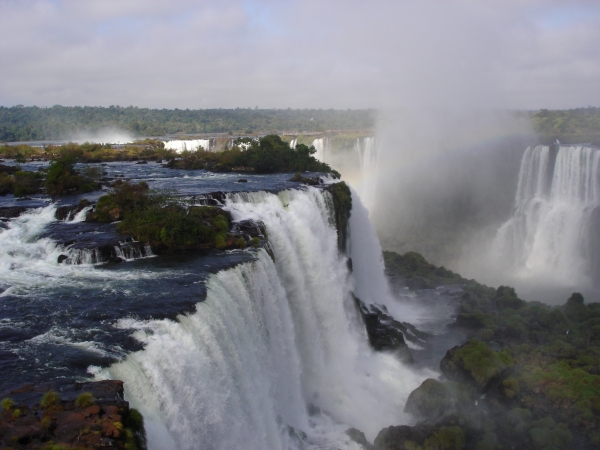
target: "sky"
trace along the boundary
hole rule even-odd
[[[600,0],[285,0],[0,0],[0,105],[132,106],[158,108],[400,108],[423,107],[429,108],[560,109],[600,105]]]

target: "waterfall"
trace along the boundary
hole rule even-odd
[[[292,139],[290,142],[290,147],[291,149],[295,149],[297,145],[297,141],[299,140],[296,139]]]
[[[318,138],[313,141],[311,146],[315,146],[316,152],[313,156],[318,160],[322,162],[327,162],[329,156],[330,150],[330,142],[329,138]]]
[[[178,140],[164,141],[165,149],[169,150],[173,150],[179,153],[186,151],[196,151],[200,149],[210,151],[211,146],[210,139],[195,139],[193,140]]]
[[[372,208],[376,199],[377,180],[379,175],[377,172],[378,168],[379,156],[376,145],[376,141],[374,137],[356,138],[355,150],[359,157],[360,173],[360,181],[356,186],[362,201],[366,205],[368,209]]]
[[[564,284],[585,286],[589,284],[590,278],[597,270],[595,258],[599,249],[596,241],[595,234],[600,202],[600,181],[599,176],[600,150],[589,146],[539,146],[527,149],[522,159],[513,215],[509,220],[500,227],[493,245],[493,256],[519,276],[527,278],[540,278]]]
[[[98,376],[124,380],[129,401],[145,415],[151,449],[224,449],[242,448],[248,450],[291,449],[359,449],[343,432],[352,426],[362,430],[371,441],[382,427],[409,421],[403,410],[408,394],[432,373],[410,370],[391,355],[372,352],[350,294],[353,290],[369,299],[390,293],[385,286],[375,286],[379,281],[384,283],[380,247],[364,253],[358,243],[364,234],[368,246],[376,237],[357,196],[353,194],[354,210],[359,212],[351,224],[352,257],[359,273],[355,276],[349,271],[346,257],[338,251],[330,194],[314,188],[273,194],[262,192],[229,194],[225,205],[235,219],[262,221],[267,231],[272,257],[263,249],[257,250],[255,260],[215,274],[208,279],[206,300],[198,304],[193,314],[179,316],[177,320],[123,321],[117,326],[134,329],[134,336],[146,345],[144,350],[130,354],[126,359],[101,372]],[[377,276],[367,287],[363,285],[368,275],[362,270],[369,270]]]

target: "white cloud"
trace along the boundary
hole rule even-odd
[[[247,1],[81,0],[0,1],[0,28],[4,33],[0,45],[0,104],[133,105],[155,107],[311,107],[446,106],[452,105],[531,108],[560,108],[598,104],[596,89],[600,81],[600,49],[597,45],[600,31],[600,9],[594,2],[434,0],[395,2],[383,0],[368,2],[354,0],[285,2],[264,0]]]

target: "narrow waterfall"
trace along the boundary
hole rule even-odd
[[[225,203],[235,220],[250,219],[263,222],[267,231],[272,257],[263,249],[257,251],[255,260],[215,274],[207,282],[207,296],[193,314],[179,316],[177,320],[122,321],[120,326],[136,330],[134,334],[146,347],[97,375],[124,380],[129,401],[146,416],[150,449],[245,449],[249,450],[310,449],[359,449],[343,432],[350,427],[359,428],[371,441],[383,427],[408,421],[402,409],[409,394],[431,372],[418,372],[403,365],[391,355],[372,352],[351,297],[351,290],[371,299],[389,295],[383,276],[381,256],[378,245],[370,252],[363,252],[358,244],[364,235],[367,247],[376,238],[357,196],[353,195],[353,221],[350,225],[352,256],[357,272],[356,276],[349,271],[346,256],[339,252],[330,194],[313,188],[271,194],[263,192],[230,195]],[[366,270],[376,273],[375,279],[369,279]]]
[[[290,147],[291,149],[295,149],[297,145],[297,141],[299,140],[296,139],[292,139],[290,142]]]
[[[376,193],[378,173],[379,154],[376,145],[376,141],[374,137],[356,138],[355,151],[358,154],[360,167],[360,181],[356,187],[358,191],[362,201],[368,208],[372,208],[376,199]]]
[[[590,278],[598,273],[599,266],[593,255],[598,254],[597,226],[599,222],[600,188],[599,168],[600,160],[600,150],[589,146],[537,146],[526,150],[522,160],[513,216],[499,228],[493,247],[493,255],[499,262],[519,276],[546,279],[559,283],[584,286],[590,284]]]
[[[329,138],[320,138],[316,139],[312,142],[312,146],[315,146],[316,152],[313,156],[319,161],[327,163],[330,151],[330,142]]]
[[[178,140],[164,141],[165,149],[172,150],[176,151],[177,153],[181,153],[185,151],[196,151],[200,149],[210,151],[211,147],[210,139],[195,139],[191,140]]]

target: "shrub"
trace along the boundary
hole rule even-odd
[[[92,393],[88,392],[84,392],[77,397],[75,401],[75,405],[78,407],[83,408],[96,404]]]
[[[10,398],[4,398],[1,403],[2,408],[6,411],[10,411],[13,409],[14,405],[14,401]]]
[[[42,398],[40,403],[43,408],[49,408],[57,405],[60,403],[60,399],[59,395],[56,391],[52,390],[46,392]]]
[[[14,193],[15,197],[22,197],[28,195],[34,194],[38,192],[41,186],[42,178],[40,174],[38,173],[26,171],[19,171],[14,174],[14,179],[13,183],[14,189]]]
[[[238,248],[242,249],[246,247],[246,242],[244,238],[238,238],[235,242],[235,246]]]
[[[5,172],[1,172],[0,175],[0,195],[4,195],[13,192],[14,188],[14,180],[12,176]]]

